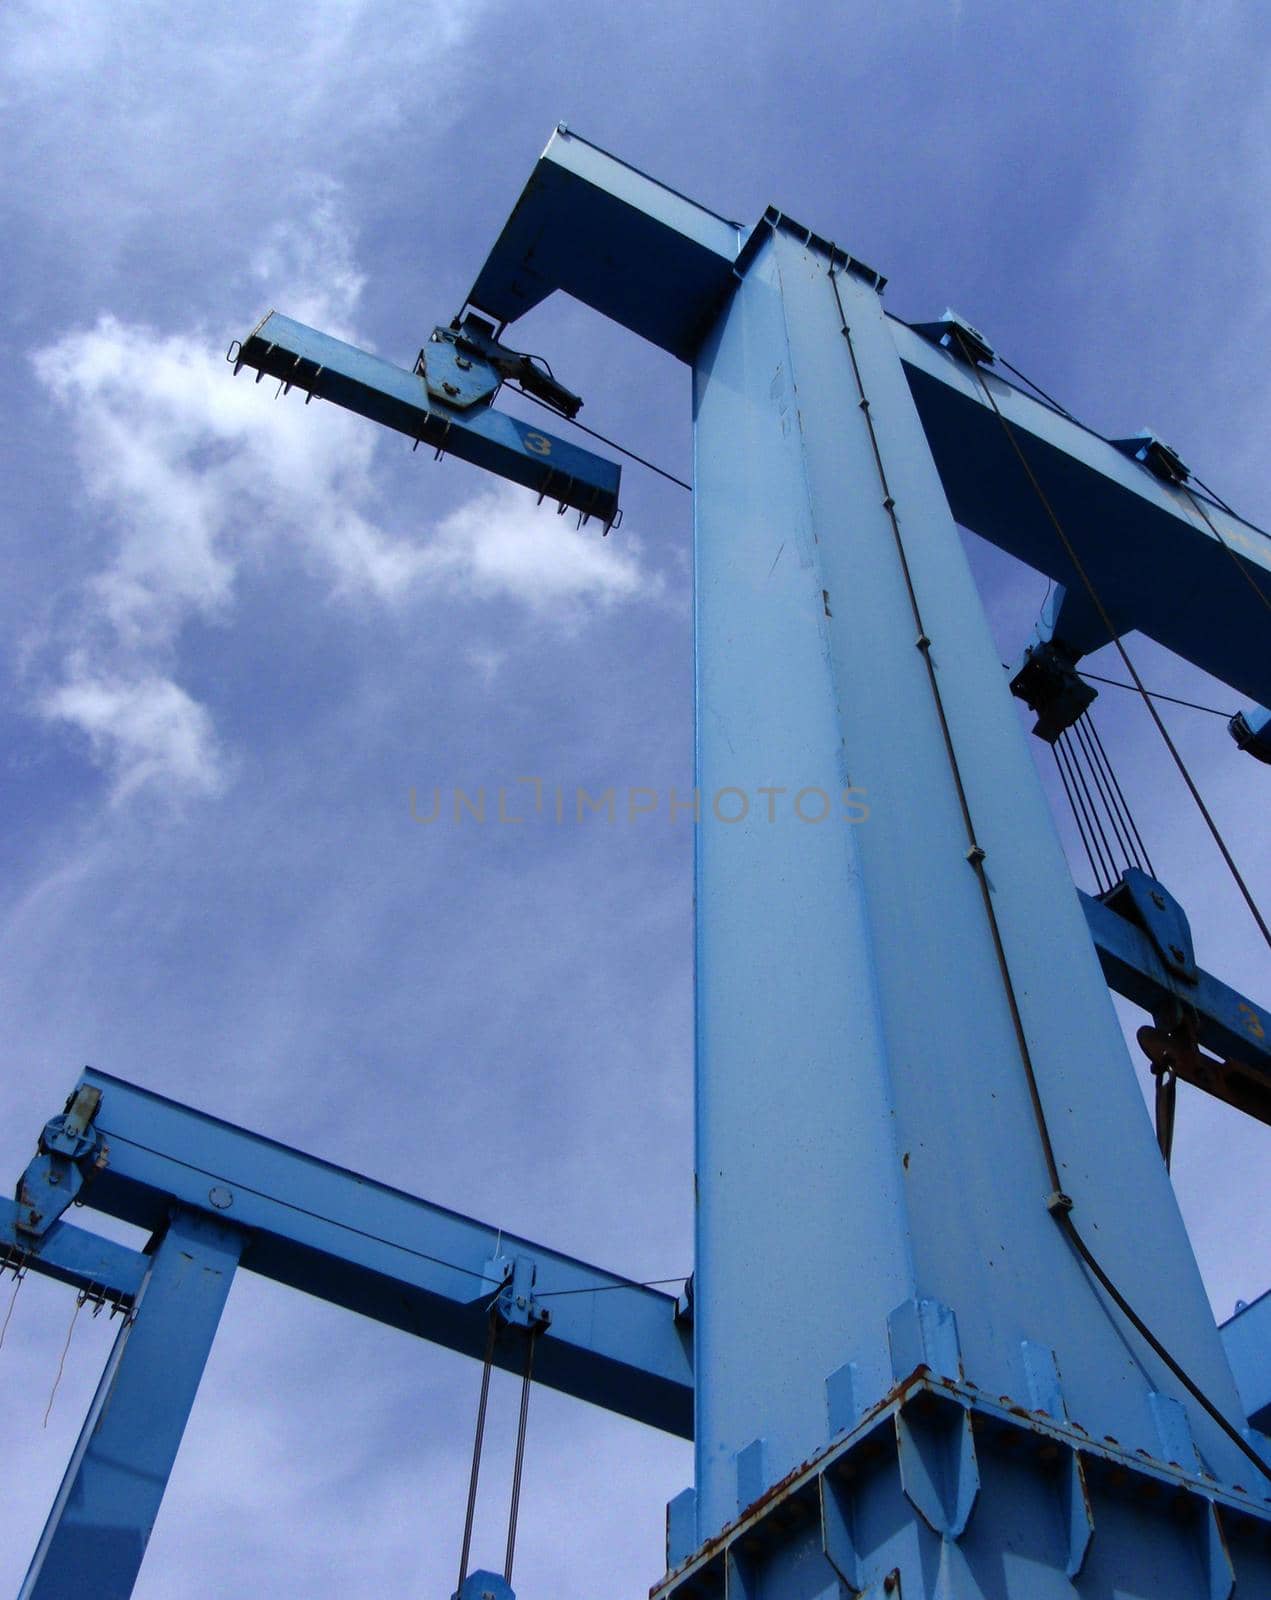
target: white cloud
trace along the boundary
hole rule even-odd
[[[432,541],[421,551],[421,569],[444,584],[452,593],[473,598],[510,598],[523,604],[539,616],[567,626],[576,625],[591,608],[658,598],[664,590],[660,576],[648,574],[639,562],[640,545],[633,537],[601,539],[593,525],[579,529],[569,516],[555,517],[546,504],[539,508],[527,491],[501,486],[478,495],[444,519]]]
[[[49,719],[68,723],[85,733],[99,762],[110,770],[114,781],[113,795],[117,803],[144,786],[157,783],[166,790],[195,795],[215,794],[221,787],[224,773],[209,715],[176,684],[165,678],[153,677],[114,681],[88,675],[70,679],[44,697],[40,708]]]
[[[109,542],[106,560],[80,579],[80,603],[61,650],[57,681],[36,693],[42,715],[79,728],[122,796],[153,783],[196,794],[215,793],[225,773],[211,718],[175,681],[183,627],[194,620],[228,622],[243,572],[283,545],[301,556],[338,603],[400,608],[443,596],[447,601],[512,601],[538,622],[573,630],[597,609],[658,598],[662,582],[643,569],[635,540],[602,539],[593,524],[582,531],[510,484],[488,487],[428,531],[405,535],[381,524],[373,466],[380,430],[330,405],[272,400],[274,386],[232,380],[217,340],[200,331],[165,333],[107,315],[36,352],[36,376],[70,419],[83,493]],[[292,311],[352,336],[362,281],[337,185],[315,180],[305,226],[281,222],[260,244],[253,269]],[[477,664],[489,678],[498,668],[493,657]]]

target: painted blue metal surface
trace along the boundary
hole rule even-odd
[[[155,1252],[139,1303],[120,1331],[18,1600],[70,1600],[71,1596],[92,1595],[97,1600],[125,1600],[131,1593],[220,1318],[243,1243],[239,1229],[177,1209]]]
[[[704,1541],[734,1518],[739,1458],[757,1438],[771,1482],[816,1452],[824,1435],[825,1377],[850,1362],[860,1405],[881,1402],[896,1382],[888,1343],[893,1309],[931,1297],[956,1312],[967,1379],[993,1395],[1022,1393],[1026,1338],[1055,1350],[1071,1416],[1090,1432],[1155,1453],[1154,1393],[1171,1394],[1189,1411],[1191,1426],[1214,1473],[1243,1482],[1249,1466],[1099,1297],[1045,1209],[1046,1173],[968,838],[923,659],[930,649],[1045,1107],[1053,1122],[1063,1184],[1107,1268],[1156,1333],[1234,1419],[1239,1403],[1038,781],[1003,685],[991,641],[892,332],[872,281],[841,271],[836,277],[857,360],[858,388],[842,330],[826,248],[783,221],[751,245],[749,267],[695,364],[698,777],[704,822],[697,833],[697,1532]],[[737,826],[710,816],[705,798],[727,787],[761,793],[766,786],[832,796],[832,821],[757,808]],[[926,635],[918,640],[886,501],[893,501]],[[841,790],[852,784],[869,796],[869,819],[857,827],[842,821]],[[873,419],[888,485],[884,488],[866,416]],[[1135,1218],[1146,1212],[1159,1224],[1144,1238]]]
[[[91,1087],[82,1086],[70,1098],[63,1113],[51,1119],[42,1130],[35,1155],[17,1185],[16,1230],[29,1239],[37,1240],[76,1198],[104,1157],[100,1137],[93,1125],[101,1095]]]
[[[1271,703],[1271,652],[1266,647],[1266,609],[1231,557],[1234,550],[1266,592],[1271,594],[1271,537],[1186,487],[1163,480],[1147,465],[990,372],[972,367],[893,317],[888,322],[952,511],[957,521],[1053,578],[1065,592],[1052,598],[1042,638],[1059,637],[1079,656],[1108,643],[1108,631],[1074,570],[994,411],[985,399],[980,383],[987,384],[1025,453],[1119,632],[1136,628],[1261,703]]]
[[[429,393],[425,378],[272,311],[233,353],[236,367],[244,365],[312,396],[325,399],[448,454],[467,460],[537,492],[540,496],[611,526],[618,516],[619,465],[489,406],[446,406]]]
[[[533,1268],[536,1304],[551,1311],[550,1335],[538,1339],[535,1381],[685,1438],[692,1430],[692,1366],[687,1333],[675,1322],[675,1298],[327,1163],[93,1070],[81,1081],[103,1092],[97,1125],[110,1151],[109,1161],[83,1193],[87,1206],[147,1228],[159,1227],[170,1202],[220,1215],[249,1233],[241,1265],[284,1284],[477,1358],[483,1355],[489,1302],[503,1289],[502,1270],[486,1267],[498,1256]],[[519,1373],[520,1348],[496,1346],[495,1363]]]
[[[136,1298],[149,1267],[149,1260],[143,1253],[66,1222],[54,1221],[36,1242],[16,1228],[20,1209],[14,1201],[0,1195],[0,1264],[35,1272],[126,1307]]]
[[[1184,1007],[1196,1018],[1198,1043],[1223,1058],[1240,1061],[1263,1083],[1265,1093],[1271,1096],[1271,1008],[1247,998],[1199,967],[1192,983],[1168,969],[1161,955],[1146,932],[1096,898],[1079,892],[1079,898],[1108,986],[1155,1017],[1174,1007]]]
[[[1076,896],[1001,675],[954,518],[1065,582],[1073,573],[971,365],[882,313],[880,276],[773,210],[742,242],[737,228],[560,130],[473,289],[472,302],[508,320],[560,287],[692,364],[696,467],[696,1089],[697,1243],[691,1364],[673,1300],[92,1072],[109,1159],[82,1191],[90,1205],[153,1229],[179,1207],[100,1392],[23,1595],[129,1592],[235,1263],[474,1355],[496,1294],[529,1326],[553,1311],[534,1374],[557,1388],[696,1439],[696,1486],[669,1507],[667,1599],[804,1600],[830,1595],[1037,1600],[1083,1593],[1174,1600],[1271,1592],[1271,1504],[1248,1459],[1096,1286],[1055,1216],[1068,1214],[1124,1294],[1235,1428],[1267,1408],[1264,1315],[1216,1330],[1100,972],[1197,1020],[1203,1042],[1259,1040],[1266,1017],[1169,948],[1171,924],[1138,906],[1139,923]],[[1137,626],[1262,700],[1271,699],[1262,615],[1222,541],[1271,571],[1261,534],[1214,508],[1215,533],[1150,451],[1142,462],[988,374],[985,378],[1123,629]],[[443,419],[422,378],[272,316],[240,352],[256,368],[518,479],[542,450],[463,387]],[[81,1248],[59,1221],[46,1228],[50,1264]]]
[[[741,229],[559,126],[552,137],[470,293],[468,301],[504,323],[516,319],[559,288],[685,361],[690,360],[731,284],[733,263],[741,243]]]
[[[686,1556],[670,1545],[668,1575],[652,1592],[652,1600],[829,1600],[843,1595],[892,1600],[1071,1600],[1078,1594],[1118,1600],[1230,1600],[1240,1577],[1239,1595],[1271,1593],[1271,1562],[1263,1517],[1250,1514],[1247,1498],[1216,1485],[1200,1468],[1182,1409],[1166,1395],[1149,1396],[1156,1425],[1153,1450],[1130,1451],[1115,1439],[1094,1439],[1068,1418],[1051,1353],[1033,1346],[1030,1367],[1045,1374],[1044,1394],[995,1398],[965,1381],[919,1365],[884,1401],[866,1410],[705,1545]]]
[[[516,1596],[510,1585],[502,1576],[485,1569],[469,1573],[460,1589],[452,1596],[452,1600],[516,1600]]]
[[[1271,1289],[1257,1300],[1244,1307],[1219,1328],[1231,1364],[1250,1425],[1271,1436]]]
[[[1222,544],[1239,553],[1266,589],[1271,583],[1271,537],[1187,488],[1166,481],[1130,454],[988,371],[976,369],[914,328],[890,316],[886,321],[903,363],[954,518],[1068,588],[1063,636],[1080,655],[1107,642],[1107,629],[1090,604],[980,384],[982,375],[1023,447],[1120,631],[1137,628],[1262,703],[1271,702],[1271,653],[1264,649],[1265,612]],[[553,137],[472,289],[470,300],[502,321],[513,320],[555,290],[565,291],[689,363],[733,281],[735,257],[744,268],[743,230],[562,129]],[[1199,498],[1217,536],[1196,507]]]

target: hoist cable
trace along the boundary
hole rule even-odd
[[[1046,1206],[1059,1223],[1071,1245],[1126,1318],[1182,1384],[1264,1476],[1271,1480],[1270,1468],[1177,1363],[1134,1310],[1091,1253],[1071,1219],[1072,1200],[1063,1192],[1059,1169],[1029,1047],[983,865],[985,853],[975,839],[971,815],[939,685],[930,654],[930,640],[923,629],[920,608],[863,381],[833,266],[828,271],[884,496],[896,548],[941,729],[951,773],[970,843],[967,855],[981,885],[987,919],[1016,1036],[1036,1128],[1052,1190]]]
[[[468,1573],[468,1569],[490,1382],[497,1325],[495,1315],[491,1310],[486,1344],[470,1474],[470,1478],[456,1594],[461,1592]]]
[[[1091,800],[1100,821],[1101,834],[1108,848],[1114,882],[1120,878],[1124,867],[1134,864],[1126,845],[1124,834],[1100,773],[1097,769],[1082,724],[1085,718],[1079,718],[1068,731],[1091,786]],[[1103,819],[1107,821],[1107,832],[1103,833]]]
[[[1010,424],[1002,412],[959,330],[953,330],[981,389],[1002,426],[1007,438],[1057,535],[1069,560],[1087,592],[1119,655],[1208,828],[1267,945],[1271,949],[1271,931],[1226,844],[1165,724],[1147,692],[1104,604],[1043,489]]]
[[[1234,713],[1152,690],[1147,690],[1146,693],[1152,698],[1215,715],[1229,722]],[[1134,684],[1128,684],[1081,669],[1076,669],[1079,676],[1091,681],[1119,688],[1134,693],[1138,692]]]
[[[1069,763],[1068,769],[1090,832],[1090,840],[1101,864],[1100,893],[1106,893],[1117,881],[1116,854],[1109,845],[1095,799],[1090,792],[1090,781],[1081,762],[1081,753],[1075,739],[1068,737],[1074,731],[1067,727],[1060,735]]]
[[[514,391],[539,406],[550,411],[556,416],[591,437],[635,461],[655,473],[692,493],[692,485],[633,451],[573,418],[569,418],[545,401],[514,384],[508,384]]]
[[[1096,887],[1102,891],[1100,875],[1096,867],[1093,853],[1078,812],[1076,799],[1061,759],[1059,742],[1055,741],[1051,746],[1057,769],[1069,804],[1070,810],[1076,822],[1078,834],[1086,855]]]
[[[511,1584],[519,1508],[533,1362],[537,1328],[531,1328],[526,1335],[527,1347],[522,1383],[514,1466],[504,1570],[505,1582]]]
[[[1107,847],[1113,884],[1122,876],[1121,859],[1126,867],[1134,863],[1125,844],[1122,830],[1090,751],[1080,717],[1069,731],[1079,763],[1083,764],[1091,792],[1091,804],[1099,823],[1100,833]],[[1106,833],[1103,824],[1105,818],[1107,823]]]
[[[1138,831],[1128,813],[1124,798],[1107,762],[1105,751],[1101,762],[1102,745],[1097,745],[1092,737],[1093,726],[1088,713],[1078,719],[1073,730],[1082,748],[1126,866],[1147,870],[1145,863],[1135,845]]]
[[[1124,817],[1136,840],[1140,857],[1140,863],[1150,876],[1155,877],[1155,871],[1132,812],[1126,799],[1093,719],[1088,719],[1089,733],[1102,761],[1108,777],[1120,801]]]

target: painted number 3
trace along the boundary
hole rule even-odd
[[[552,442],[547,436],[536,432],[529,432],[524,437],[524,446],[533,453],[540,456],[547,456],[551,454]]]

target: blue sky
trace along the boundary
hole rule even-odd
[[[691,833],[662,815],[632,825],[418,826],[409,788],[502,785],[528,773],[566,784],[691,788],[690,496],[630,465],[624,527],[604,542],[456,461],[439,464],[359,420],[232,378],[222,355],[271,305],[408,364],[434,324],[451,318],[558,119],[722,213],[750,223],[770,201],[888,273],[891,309],[915,319],[955,306],[1080,417],[1111,435],[1151,424],[1252,521],[1268,522],[1268,87],[1266,22],[1237,4],[1019,8],[1007,4],[631,7],[320,3],[192,8],[14,1],[0,15],[7,524],[3,550],[3,1041],[7,1068],[0,1149],[12,1180],[85,1062],[642,1279],[687,1272],[691,1264]],[[238,1280],[136,1593],[197,1600],[244,1592],[450,1594],[478,1374],[459,1359],[243,1276]],[[516,1586],[525,1595],[640,1594],[661,1570],[662,1506],[692,1475],[689,1448],[544,1392],[533,1399]],[[68,1292],[27,1279],[0,1355],[7,1487],[0,1519],[0,1590],[20,1580],[107,1349],[106,1325],[80,1318],[47,1430],[40,1426],[72,1303]],[[1097,712],[1161,875],[1189,911],[1202,963],[1255,997],[1271,994],[1265,951],[1139,707],[1109,688]],[[690,449],[687,371],[578,307],[552,301],[515,330],[588,403],[583,419],[686,477]],[[1271,1283],[1271,1245],[1252,1223],[1267,1195],[1264,1130],[1184,1093],[1175,1183],[1218,1312]],[[1167,707],[1168,719],[1257,894],[1271,903],[1265,770],[1236,752],[1217,717]],[[973,544],[1004,659],[1023,643],[1045,581]],[[500,1385],[477,1554],[497,1558],[515,1397]],[[1233,710],[1233,694],[1145,642],[1131,646],[1149,683]]]

